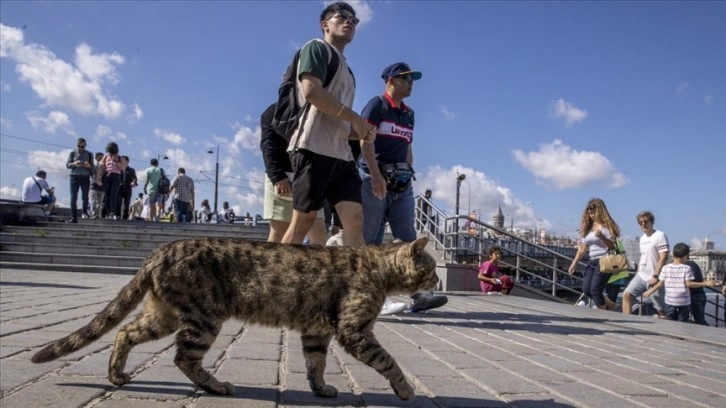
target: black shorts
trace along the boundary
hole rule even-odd
[[[343,201],[362,203],[362,195],[361,191],[362,183],[355,162],[342,160],[318,154],[301,148],[291,154],[291,161],[294,175],[292,184],[293,194],[293,209],[306,213],[320,210],[323,206],[326,198],[333,206]]]

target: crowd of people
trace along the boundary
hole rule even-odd
[[[359,21],[353,8],[343,1],[326,6],[319,17],[323,38],[310,40],[301,49],[295,72],[296,103],[304,108],[304,115],[289,139],[278,132],[273,124],[277,104],[271,105],[261,116],[261,147],[265,168],[264,218],[270,222],[269,241],[296,244],[363,246],[382,244],[386,224],[395,239],[410,243],[417,237],[414,225],[415,204],[412,182],[414,174],[413,163],[414,110],[403,102],[412,92],[414,83],[423,76],[402,61],[391,64],[382,70],[383,93],[372,97],[359,115],[352,108],[356,85],[352,71],[343,55],[346,47],[353,41]],[[132,190],[138,183],[135,171],[113,141],[95,159],[86,149],[86,141],[79,137],[76,149],[69,156],[72,222],[77,222],[77,197],[81,190],[82,216],[95,218],[160,220],[166,217],[179,222],[212,222],[215,214],[219,223],[233,223],[236,217],[228,202],[224,202],[220,213],[214,214],[207,199],[203,200],[198,211],[194,209],[194,181],[179,167],[167,191],[160,186],[165,176],[156,159],[151,159],[143,192],[131,203]],[[630,313],[634,300],[641,295],[652,296],[659,317],[682,320],[690,312],[698,323],[704,324],[702,286],[714,286],[714,281],[705,281],[697,265],[688,262],[688,251],[679,243],[674,249],[674,263],[666,265],[670,245],[665,234],[653,228],[654,215],[646,211],[636,217],[643,231],[640,241],[641,256],[637,274],[624,291],[622,313]],[[586,252],[590,258],[583,275],[583,295],[598,308],[615,310],[616,304],[609,283],[612,275],[600,272],[599,259],[616,248],[620,230],[600,198],[589,200],[581,218],[582,243],[568,271],[573,274]],[[493,247],[479,269],[478,278],[483,292],[509,294],[513,286],[512,279],[498,270],[501,248]],[[416,312],[440,307],[447,302],[447,297],[430,292],[410,294],[410,302],[385,301],[381,315],[405,311]],[[54,203],[52,190],[45,181],[45,172],[25,180],[23,201],[42,203],[50,212]],[[172,203],[169,211],[164,208],[170,198]],[[418,222],[422,231],[429,222]],[[93,199],[89,205],[89,185]]]

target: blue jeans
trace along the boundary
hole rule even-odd
[[[382,232],[387,219],[394,237],[405,242],[412,242],[417,238],[414,225],[415,203],[411,184],[403,193],[395,193],[387,192],[386,197],[382,199],[377,198],[373,193],[371,185],[371,176],[367,174],[361,174],[362,180],[362,203],[364,219],[363,232],[365,244],[381,244],[383,236]]]
[[[690,311],[694,321],[698,324],[708,326],[708,324],[705,320],[705,309],[707,301],[707,297],[705,293],[701,293],[699,294],[691,294],[691,300]]]
[[[81,189],[82,207],[82,213],[88,212],[89,206],[89,200],[90,176],[72,176],[70,178],[70,189],[71,199],[70,197],[71,214],[73,219],[77,219],[77,208],[78,190]]]
[[[601,306],[605,305],[605,300],[603,292],[611,274],[604,274],[600,273],[599,259],[594,259],[589,262],[584,274],[582,284],[582,290],[585,296],[591,299],[596,306]]]
[[[178,199],[174,199],[173,201],[175,220],[177,222],[192,222],[194,217],[190,217],[189,207],[189,203]]]
[[[689,316],[690,306],[674,306],[666,304],[665,312],[667,320],[676,320],[680,322],[688,322]]]

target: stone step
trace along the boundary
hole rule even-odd
[[[4,251],[11,252],[34,253],[43,253],[104,256],[122,256],[133,257],[146,256],[153,250],[161,244],[161,242],[155,241],[118,241],[115,246],[97,246],[89,244],[76,244],[65,242],[61,244],[53,244],[34,242],[12,242],[0,241],[0,248]]]
[[[13,232],[0,232],[0,241],[33,241],[55,243],[60,240],[64,241],[80,239],[87,239],[91,245],[116,246],[108,242],[118,242],[131,241],[147,241],[166,242],[184,239],[200,237],[241,238],[255,240],[266,240],[268,236],[267,232],[258,231],[241,233],[226,233],[206,234],[194,232],[177,231],[157,232],[152,232],[144,230],[138,230],[126,232],[110,231],[76,231],[64,229],[37,229]]]
[[[102,273],[115,274],[134,275],[138,271],[138,267],[127,267],[105,266],[94,265],[62,264],[55,264],[31,262],[7,262],[3,260],[0,260],[0,269],[4,270],[15,269],[42,271],[80,272],[91,273]]]
[[[47,264],[53,264],[76,265],[81,266],[86,265],[99,266],[122,267],[138,268],[146,256],[116,256],[98,255],[76,254],[40,253],[12,252],[3,250],[0,254],[0,261],[5,262]]]

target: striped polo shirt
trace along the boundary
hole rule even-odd
[[[398,108],[388,94],[373,97],[362,111],[362,117],[368,121],[371,125],[377,128],[375,145],[375,154],[379,165],[407,162],[409,145],[413,142],[414,116],[414,111],[402,102]],[[364,172],[369,173],[368,167],[363,156],[360,162],[360,167]]]

